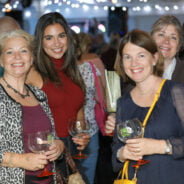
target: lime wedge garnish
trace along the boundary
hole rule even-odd
[[[120,128],[120,133],[122,137],[126,137],[130,136],[130,133],[127,128],[122,128],[121,130]]]
[[[51,134],[50,134],[48,135],[47,136],[47,140],[49,144],[52,144],[53,138]]]

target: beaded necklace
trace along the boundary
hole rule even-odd
[[[3,80],[6,84],[8,88],[12,90],[22,98],[24,99],[25,98],[30,96],[28,88],[26,88],[26,94],[23,94],[18,91],[9,84],[4,78],[5,77],[2,78]]]

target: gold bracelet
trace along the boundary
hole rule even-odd
[[[13,154],[14,153],[10,152],[9,161],[8,162],[8,166],[12,168],[13,166],[12,160],[13,158]]]

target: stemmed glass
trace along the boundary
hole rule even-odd
[[[38,153],[42,154],[46,151],[48,151],[50,146],[53,142],[53,137],[50,131],[39,131],[37,132],[28,134],[28,146],[30,150],[34,153]],[[42,173],[39,174],[38,177],[44,177],[49,176],[55,174],[54,172],[50,172],[46,167],[47,166],[45,166]]]
[[[112,117],[115,117],[117,102],[117,100],[121,95],[120,78],[118,74],[114,71],[109,71],[105,70],[106,87],[106,96],[107,110],[106,108],[108,115],[114,116]],[[113,136],[114,132],[113,130],[111,133],[107,133],[106,136]]]
[[[138,138],[144,137],[143,136],[143,131],[144,133],[143,129],[142,124],[136,117],[135,119],[127,120],[123,122],[118,123],[117,126],[117,135],[120,140],[125,143],[127,139]],[[136,164],[132,166],[135,167],[135,171],[134,178],[136,178],[137,171],[141,165],[143,165],[149,163],[149,160],[145,160],[139,159],[141,160],[138,160]]]
[[[118,137],[121,141],[125,143],[127,139],[136,138],[142,137],[143,132],[142,130],[142,126],[141,122],[138,119],[134,118],[136,119],[127,120],[123,122],[118,123],[117,126],[117,133]]]
[[[109,71],[105,70],[105,74],[106,86],[107,86],[106,89],[106,96],[107,108],[107,112],[110,113],[115,113],[116,111],[116,105],[117,105],[116,103],[117,99],[121,96],[121,92],[120,79],[119,75],[114,71]]]
[[[73,119],[74,120],[70,120],[68,128],[69,132],[69,134],[73,137],[82,138],[82,136],[88,134],[90,129],[90,125],[89,121],[83,119],[79,120]],[[84,159],[88,157],[85,153],[84,155],[81,150],[80,150],[78,154],[73,156],[74,159]]]

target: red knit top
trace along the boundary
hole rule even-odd
[[[55,124],[55,126],[58,137],[65,137],[69,136],[68,129],[68,124],[70,119],[76,118],[78,112],[81,107],[83,106],[84,102],[84,94],[81,88],[73,82],[70,78],[66,76],[64,72],[60,70],[63,62],[63,59],[58,60],[52,59],[54,63],[62,83],[62,86],[57,86],[50,81],[45,82],[42,88],[43,91],[47,94],[49,106],[50,106],[54,118]]]

